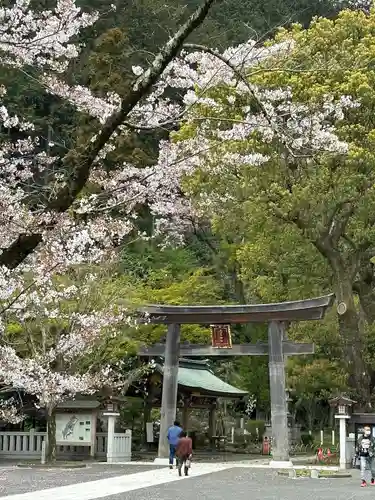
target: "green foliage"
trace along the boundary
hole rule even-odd
[[[209,276],[206,270],[201,268],[194,270],[178,282],[174,281],[172,277],[168,275],[168,268],[164,268],[151,274],[149,280],[149,284],[140,291],[140,298],[147,303],[157,303],[174,305],[203,304],[213,304],[217,301],[218,295],[217,284],[212,276]]]
[[[136,447],[143,442],[143,419],[139,417],[142,414],[144,403],[141,398],[127,398],[125,404],[121,406],[119,419],[122,432],[128,429],[132,429],[132,442],[133,440]]]
[[[257,410],[269,411],[269,407],[270,397],[268,379],[268,358],[261,356],[258,357],[254,356],[252,357],[242,357],[235,362],[235,372],[237,373],[237,377],[241,380],[241,388],[247,391],[256,398],[256,406]]]
[[[306,446],[311,445],[314,443],[314,439],[312,435],[307,433],[305,434],[301,434],[301,438],[302,444]]]
[[[294,402],[293,406],[295,413],[299,415],[299,418],[306,422],[308,429],[311,430],[317,425],[321,428],[327,425],[327,400],[334,395],[345,392],[348,385],[347,377],[348,375],[342,362],[338,363],[332,360],[323,358],[313,359],[293,358],[288,361],[288,382]]]
[[[262,440],[265,430],[265,422],[262,420],[248,420],[246,423],[246,429],[250,434],[253,441],[258,440]],[[257,431],[258,428],[258,433]]]
[[[123,273],[129,272],[128,282],[132,281],[132,291],[128,295],[128,300],[134,307],[149,304],[192,305],[197,304],[213,304],[222,302],[222,286],[216,278],[212,269],[200,267],[199,262],[192,252],[187,249],[168,249],[161,251],[150,245],[141,244],[142,251],[138,248],[128,252],[124,256],[121,267]],[[134,333],[135,338],[140,342],[148,344],[159,342],[166,335],[165,326],[153,326],[145,325],[138,328]],[[210,333],[208,328],[203,328],[198,325],[183,325],[181,329],[181,337],[183,341],[203,343],[208,342]],[[124,280],[123,275],[119,280]]]
[[[310,401],[324,400],[330,397],[330,395],[342,392],[346,386],[346,374],[344,369],[328,359],[316,359],[312,361],[289,359],[288,381],[290,386],[297,393],[299,398]]]
[[[219,152],[252,152],[266,155],[270,159],[261,166],[240,164],[210,175],[203,169],[185,181],[184,189],[193,200],[203,193],[222,202],[212,205],[209,214],[214,232],[236,268],[237,275],[243,284],[243,295],[247,301],[266,302],[301,299],[336,291],[337,300],[347,303],[347,312],[339,320],[332,315],[317,326],[298,325],[292,329],[292,336],[301,340],[308,337],[318,341],[318,356],[328,356],[330,361],[343,363],[350,378],[341,374],[338,378],[340,389],[349,381],[354,391],[362,391],[362,400],[368,400],[370,391],[370,376],[366,375],[373,365],[372,327],[365,326],[354,293],[358,293],[362,304],[361,292],[354,282],[369,263],[362,251],[375,246],[374,206],[375,159],[374,152],[375,123],[374,116],[375,95],[374,50],[375,10],[369,16],[360,11],[344,11],[334,20],[320,18],[313,21],[309,30],[296,25],[289,29],[282,29],[271,44],[292,39],[294,44],[291,50],[264,61],[261,68],[247,75],[251,83],[269,89],[290,88],[295,102],[315,112],[330,99],[335,100],[348,96],[361,104],[331,118],[339,138],[348,144],[349,154],[308,153],[304,155],[292,155],[277,132],[271,142],[265,141],[257,134],[235,141],[215,142],[216,154],[207,162],[223,162]],[[225,114],[228,120],[243,120],[245,103],[238,95],[234,104],[227,101],[233,91],[231,87],[220,86],[204,94],[220,103],[223,108],[207,109],[202,105],[198,113]],[[202,121],[198,120],[174,135],[176,141],[195,136]],[[366,310],[367,318],[371,324],[375,319],[374,311]],[[211,127],[225,127],[214,119],[209,122]],[[256,107],[257,103],[248,98],[246,105]]]

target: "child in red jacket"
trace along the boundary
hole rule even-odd
[[[184,464],[184,472],[185,476],[188,476],[188,471],[190,466],[190,462],[192,455],[192,439],[187,436],[186,432],[182,431],[180,435],[180,438],[178,442],[176,451],[176,455],[178,462],[178,470],[179,476],[182,476],[182,467]]]

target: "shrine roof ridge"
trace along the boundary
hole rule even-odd
[[[184,359],[179,367],[177,376],[178,386],[194,391],[198,391],[203,396],[207,395],[211,396],[227,398],[242,398],[248,394],[248,391],[243,390],[233,386],[222,380],[212,372],[207,362],[204,364],[201,362],[198,363],[194,360],[190,360]],[[162,376],[164,373],[164,367],[163,363],[156,363],[156,369]]]
[[[309,320],[315,320],[322,319],[327,309],[333,304],[334,298],[334,294],[330,294],[323,296],[310,299],[275,303],[263,304],[227,305],[198,305],[196,306],[151,304],[138,309],[138,311],[147,315],[151,323],[162,323],[166,324],[177,323],[199,323],[204,324],[217,323],[236,323],[278,321]]]

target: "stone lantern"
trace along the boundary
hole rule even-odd
[[[357,402],[347,397],[342,395],[334,398],[329,401],[330,406],[336,410],[335,415],[335,419],[339,420],[340,458],[340,469],[346,469],[347,460],[346,459],[346,422],[350,417],[352,406]]]

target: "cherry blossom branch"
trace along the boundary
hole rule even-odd
[[[243,74],[227,57],[225,57],[217,51],[206,46],[198,44],[192,44],[184,44],[184,48],[189,48],[195,50],[202,51],[212,55],[220,60],[230,68],[240,81],[242,81],[248,89],[250,94],[255,101],[261,112],[267,121],[270,128],[274,131],[286,148],[289,154],[293,157],[294,153],[291,149],[287,143],[285,136],[281,134],[273,122],[268,113],[261,100],[256,93],[253,87],[248,80]]]
[[[7,311],[15,304],[16,304],[21,297],[32,289],[37,284],[38,280],[39,279],[34,279],[29,285],[24,288],[9,302],[0,310],[0,316],[1,316]],[[51,272],[55,270],[59,265],[57,262],[49,271]],[[0,338],[1,336],[1,330],[0,332]]]
[[[165,69],[178,53],[187,37],[203,22],[215,0],[205,0],[165,45],[155,58],[151,66],[138,78],[129,92],[122,100],[121,109],[111,115],[101,129],[99,134],[95,136],[82,147],[71,150],[62,160],[57,160],[56,166],[64,167],[67,173],[65,184],[58,191],[54,198],[47,205],[46,210],[61,213],[69,209],[88,180],[92,166],[98,155],[108,142],[115,131],[126,119],[130,112],[134,109],[141,99],[149,93],[152,87],[158,80]],[[16,240],[8,247],[3,250],[0,256],[0,264],[12,269],[16,268],[31,253],[35,250],[42,240],[42,233],[36,232],[31,234],[20,234]],[[54,226],[52,222],[50,229]]]
[[[253,89],[246,78],[236,66],[236,65],[231,62],[231,58],[236,57],[236,52],[227,57],[219,53],[218,51],[202,45],[189,43],[182,46],[186,48],[208,53],[225,63],[242,82],[246,85],[261,108],[265,116],[268,118],[267,112],[259,99],[255,94]],[[190,111],[193,105],[185,107],[181,112],[172,118],[152,126],[142,125],[126,121],[125,120],[124,125],[132,130],[139,131],[153,131],[156,129],[176,126],[176,123],[185,115]],[[199,90],[199,97],[203,97],[206,92],[209,88],[214,75],[206,82],[203,88]],[[254,47],[248,47],[248,55],[253,48]],[[204,120],[209,117],[205,117],[201,119]],[[257,72],[261,72],[264,70],[259,70]],[[229,118],[228,121],[232,121]]]
[[[0,422],[1,420],[14,424],[16,424],[21,422],[25,419],[25,415],[22,415],[15,400],[12,397],[4,400],[0,400]]]

